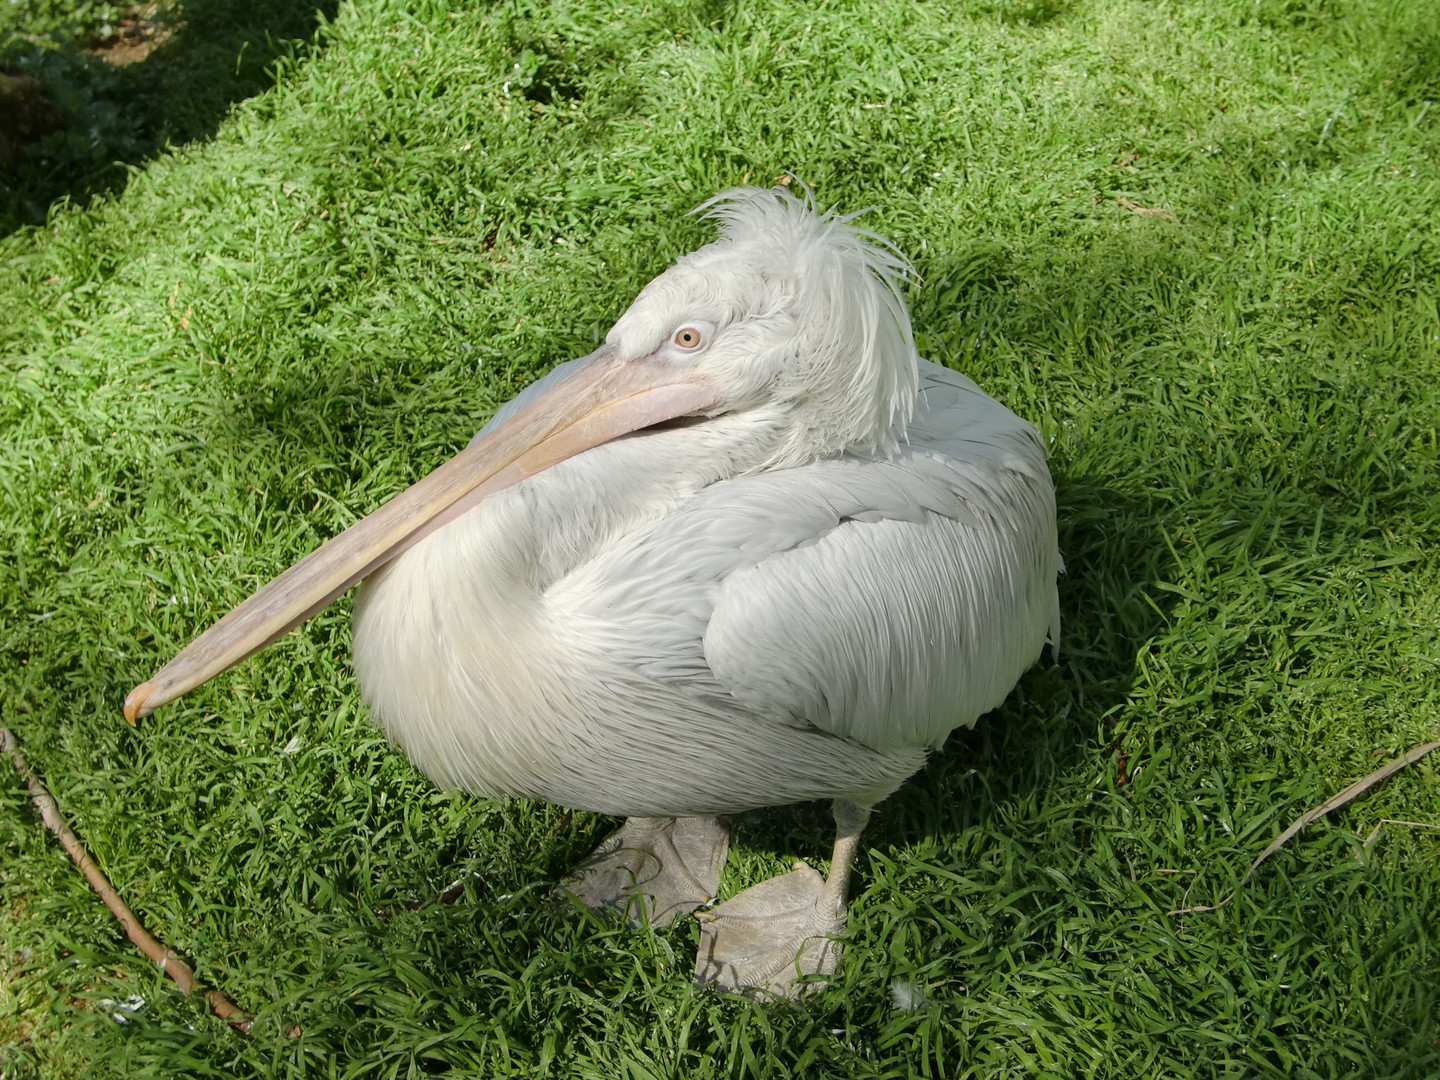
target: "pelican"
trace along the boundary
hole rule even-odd
[[[126,699],[131,722],[248,657],[365,579],[354,608],[353,661],[362,695],[392,741],[438,786],[535,799],[627,819],[565,885],[590,906],[663,925],[691,911],[702,921],[696,981],[759,996],[794,996],[835,971],[852,863],[868,816],[956,730],[997,706],[1058,631],[1056,502],[1039,435],[965,376],[919,359],[900,289],[912,269],[889,241],[783,187],[731,189],[698,208],[720,235],[649,282],[594,353],[561,365],[504,406],[459,455],[293,566],[217,622]],[[810,800],[831,800],[837,833],[827,877],[802,863],[713,907],[728,847],[728,814]]]

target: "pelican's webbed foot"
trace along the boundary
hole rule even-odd
[[[648,920],[653,927],[662,928],[714,898],[728,849],[729,825],[725,819],[713,817],[650,818],[631,817],[587,857],[560,886],[599,913],[621,916],[633,926]]]
[[[838,832],[828,879],[801,862],[789,873],[754,886],[709,911],[696,913],[703,927],[694,977],[699,985],[772,997],[796,998],[834,973],[843,944],[834,937],[844,929],[847,915],[845,901],[851,867],[870,809],[838,800],[833,807]]]
[[[822,875],[802,862],[790,872],[757,884],[709,911],[696,912],[702,927],[695,974],[697,984],[723,990],[796,999],[805,990],[807,976],[827,977],[834,973],[842,945],[833,936],[843,930],[846,920],[844,904],[829,896]]]

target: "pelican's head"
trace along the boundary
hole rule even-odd
[[[768,465],[782,467],[852,448],[890,451],[903,437],[916,393],[918,369],[908,313],[898,289],[912,271],[890,242],[852,224],[856,215],[817,212],[808,190],[803,198],[782,187],[732,189],[703,204],[697,212],[721,223],[720,239],[686,256],[647,285],[609,333],[605,343],[624,362],[671,364],[715,389],[720,412],[758,408],[777,412],[784,435]]]
[[[668,421],[754,413],[770,435],[756,467],[782,467],[849,449],[891,449],[905,433],[919,376],[909,320],[897,288],[910,269],[892,245],[831,212],[823,214],[788,190],[741,188],[722,194],[700,209],[722,225],[719,240],[681,259],[646,287],[596,351],[548,380],[542,391],[508,407],[461,453],[293,566],[230,612],[126,698],[125,712],[132,721],[226,669],[280,636],[422,538],[499,491],[601,443]]]

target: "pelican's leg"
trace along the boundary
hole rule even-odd
[[[658,929],[711,900],[716,893],[729,842],[729,821],[716,817],[647,818],[631,817],[589,855],[561,885],[591,908],[602,913],[622,914],[633,926],[647,920]]]
[[[834,973],[842,945],[833,937],[846,926],[845,904],[852,861],[858,848],[860,835],[870,815],[870,809],[839,801],[833,806],[838,834],[827,879],[802,862],[789,873],[753,886],[715,908],[695,915],[703,923],[695,973],[697,984],[728,990],[794,998],[806,990],[801,977],[812,975],[827,977]]]

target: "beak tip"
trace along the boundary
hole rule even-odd
[[[132,689],[125,699],[124,708],[124,715],[129,725],[134,726],[139,719],[149,715],[154,710],[145,706],[154,689],[154,683],[148,681]]]

